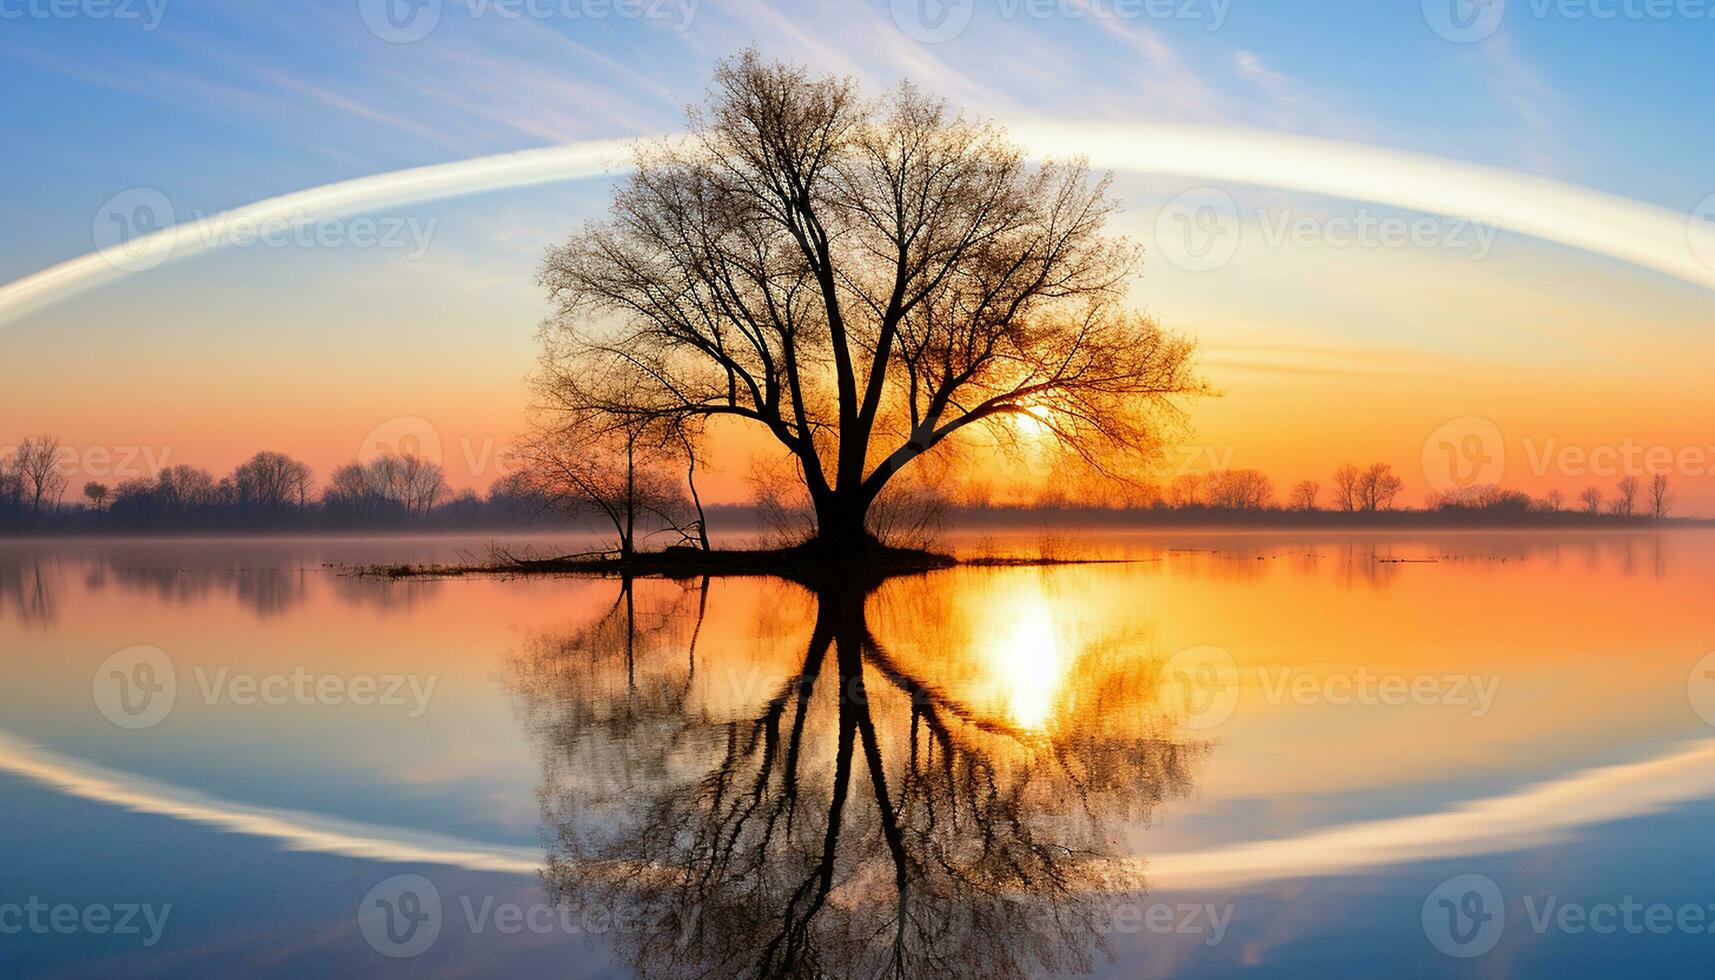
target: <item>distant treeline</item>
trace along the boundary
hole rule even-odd
[[[281,452],[260,451],[223,477],[187,464],[166,467],[150,478],[83,482],[72,500],[67,453],[53,437],[36,437],[0,457],[0,531],[16,533],[95,533],[224,531],[472,530],[533,527],[567,530],[594,526],[591,511],[520,472],[497,481],[484,493],[450,490],[439,464],[408,454],[387,455],[339,467],[320,485],[308,465]],[[1589,486],[1571,507],[1558,490],[1539,498],[1489,485],[1432,495],[1421,509],[1396,507],[1404,483],[1386,463],[1366,467],[1344,466],[1335,471],[1328,509],[1322,506],[1320,485],[1310,480],[1295,484],[1282,506],[1268,477],[1254,469],[1180,475],[1158,490],[1123,505],[1093,506],[1051,498],[1028,505],[961,504],[942,498],[911,503],[933,515],[917,519],[951,527],[1126,526],[1541,526],[1633,526],[1668,519],[1672,500],[1667,476],[1621,478],[1609,496]],[[707,520],[723,533],[747,534],[781,525],[779,505],[765,500],[755,505],[708,506]],[[676,493],[664,489],[651,517],[640,510],[639,532],[685,533],[672,512],[683,508]]]
[[[219,478],[208,470],[186,465],[166,466],[152,477],[129,478],[115,483],[93,480],[81,483],[77,498],[68,500],[71,480],[58,439],[37,436],[0,458],[0,529],[29,532],[97,532],[215,530],[277,530],[511,527],[535,524],[552,518],[542,500],[514,489],[516,481],[499,481],[486,495],[449,490],[439,464],[409,454],[387,455],[338,467],[325,485],[317,485],[310,466],[283,453],[262,451]]]

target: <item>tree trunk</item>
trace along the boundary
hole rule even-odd
[[[621,548],[622,558],[630,559],[634,553],[635,518],[637,507],[637,500],[635,482],[635,434],[628,433],[626,446],[627,456],[625,527],[621,537]]]
[[[844,559],[877,549],[881,544],[865,526],[870,499],[853,492],[833,494],[816,506],[817,533],[811,544],[832,556]]]

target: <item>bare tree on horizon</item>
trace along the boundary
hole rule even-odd
[[[61,470],[61,443],[57,437],[44,435],[25,439],[12,455],[12,464],[20,484],[22,496],[29,500],[32,514],[40,514],[45,503],[50,511],[57,507],[67,484],[67,478]]]
[[[1347,464],[1339,467],[1335,472],[1333,477],[1335,506],[1341,511],[1350,513],[1360,509],[1360,483],[1363,476],[1356,466]]]
[[[1290,505],[1294,510],[1307,511],[1315,510],[1320,489],[1320,484],[1311,480],[1304,480],[1294,486],[1290,495]]]
[[[752,422],[790,452],[814,508],[818,543],[844,552],[870,548],[869,510],[894,474],[966,429],[1001,431],[1010,419],[1029,418],[1064,456],[1103,476],[1125,476],[1158,453],[1166,426],[1184,421],[1177,397],[1210,392],[1192,370],[1193,345],[1123,305],[1139,252],[1105,230],[1116,203],[1083,162],[1030,165],[1000,129],[951,114],[944,104],[906,83],[879,99],[866,98],[851,80],[823,77],[746,52],[718,66],[710,101],[690,112],[690,138],[639,150],[636,170],[614,194],[609,221],[590,224],[546,257],[540,278],[558,307],[544,330],[543,388],[577,410],[603,374],[622,374],[638,383],[626,395],[662,414]]]
[[[1620,516],[1629,517],[1635,515],[1637,498],[1642,482],[1635,476],[1627,475],[1616,483],[1616,497],[1613,503],[1613,512]]]
[[[1670,492],[1670,478],[1667,473],[1659,472],[1652,476],[1649,487],[1651,515],[1658,520],[1666,517],[1673,503],[1673,498]]]
[[[1590,486],[1581,493],[1579,498],[1584,507],[1587,514],[1595,515],[1600,512],[1604,497],[1598,487]]]

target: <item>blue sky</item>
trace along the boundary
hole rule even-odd
[[[576,139],[667,131],[676,125],[678,106],[700,95],[713,61],[746,44],[880,84],[908,75],[979,111],[1239,124],[1345,138],[1539,172],[1684,210],[1715,189],[1715,140],[1704,125],[1715,21],[1538,17],[1529,0],[1514,0],[1498,33],[1483,42],[1455,45],[1434,34],[1418,5],[1301,2],[1171,0],[1172,17],[1029,15],[1019,0],[975,0],[971,26],[951,41],[921,44],[899,28],[890,2],[672,0],[657,19],[589,19],[601,0],[540,0],[537,10],[556,16],[505,18],[491,0],[446,0],[434,32],[411,43],[385,43],[367,30],[356,0],[282,3],[168,0],[155,30],[138,0],[139,20],[24,18],[0,21],[0,80],[6,87],[7,170],[0,197],[11,226],[0,269],[9,279],[78,251],[88,217],[112,192],[137,185],[159,186],[182,207],[214,209],[346,177]],[[0,9],[16,12],[46,0],[6,0]]]

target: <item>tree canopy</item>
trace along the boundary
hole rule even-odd
[[[546,326],[543,384],[547,405],[586,425],[592,413],[627,422],[649,415],[737,419],[761,426],[794,458],[815,511],[820,539],[847,545],[868,543],[865,517],[888,481],[913,461],[975,425],[1003,429],[1007,420],[1027,415],[1062,454],[1105,476],[1125,476],[1157,452],[1164,422],[1179,417],[1174,397],[1206,391],[1192,369],[1193,345],[1124,305],[1140,252],[1106,230],[1117,204],[1083,161],[1032,164],[999,128],[965,118],[908,83],[870,99],[851,80],[820,76],[746,52],[718,67],[709,101],[690,112],[690,137],[641,147],[634,172],[615,191],[608,219],[590,223],[547,256],[540,276],[557,310]]]

